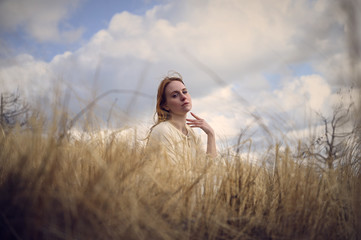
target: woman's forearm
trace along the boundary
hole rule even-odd
[[[208,155],[212,157],[216,157],[217,155],[216,144],[215,135],[214,133],[211,133],[207,134],[207,153],[206,151],[207,155]]]

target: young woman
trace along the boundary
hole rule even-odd
[[[202,119],[193,113],[190,113],[195,119],[187,119],[187,113],[192,109],[192,102],[191,97],[184,83],[180,74],[176,74],[176,76],[166,77],[162,80],[158,88],[156,108],[157,122],[150,130],[148,141],[148,146],[160,145],[166,153],[168,158],[174,163],[187,160],[195,159],[199,154],[204,153],[200,137],[196,135],[192,128],[201,128],[207,135],[207,146],[206,155],[213,157],[217,156],[216,150],[215,133],[211,126],[203,119]]]

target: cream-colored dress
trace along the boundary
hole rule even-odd
[[[187,125],[186,124],[186,128],[188,133],[187,135],[184,134],[168,121],[160,123],[153,128],[150,134],[148,142],[148,146],[154,147],[155,146],[159,146],[161,150],[166,156],[171,163],[176,164],[181,164],[192,165],[192,162],[198,158],[205,155],[200,137],[194,132],[192,128]]]

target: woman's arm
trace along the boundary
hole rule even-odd
[[[212,128],[204,119],[202,119],[193,113],[191,111],[191,115],[196,119],[187,119],[188,122],[186,123],[191,127],[198,127],[202,129],[207,135],[207,149],[206,153],[210,156],[212,157],[216,157],[217,156],[216,143],[214,130]]]

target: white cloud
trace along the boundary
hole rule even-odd
[[[228,0],[196,1],[187,0],[183,1],[171,1],[167,4],[156,6],[142,15],[137,15],[127,12],[118,13],[112,17],[107,28],[99,31],[77,51],[56,55],[50,63],[40,62],[34,59],[22,60],[20,65],[3,65],[0,73],[6,84],[13,87],[12,79],[26,91],[35,91],[39,87],[39,94],[45,94],[39,79],[54,79],[54,75],[59,76],[73,88],[77,95],[84,99],[111,89],[135,89],[155,96],[158,83],[168,70],[176,70],[181,73],[194,99],[194,111],[210,122],[220,136],[236,136],[242,128],[255,122],[250,113],[261,113],[282,114],[288,111],[290,118],[286,122],[292,125],[292,121],[299,121],[304,118],[306,109],[325,110],[333,93],[338,66],[342,65],[345,59],[343,42],[344,20],[328,2],[323,0],[314,1],[302,0],[264,1],[260,0],[250,1]],[[2,23],[3,27],[13,29],[21,25],[31,34],[39,40],[52,40],[61,38],[76,39],[81,35],[81,31],[65,32],[58,29],[58,23],[67,17],[69,2],[58,2],[54,8],[44,3],[41,7],[18,10],[23,14],[9,14],[25,4],[25,1],[3,1],[1,6],[9,11],[4,15],[0,14],[0,19],[10,19],[9,23]],[[139,98],[131,104],[134,115],[149,114],[154,108],[154,102],[144,98]],[[296,77],[288,65],[307,62],[318,74],[300,73]],[[119,109],[126,110],[133,95],[122,94],[110,97],[104,105],[108,107],[116,97],[120,99],[117,104]],[[273,82],[264,76],[269,72],[279,74],[280,82]],[[217,81],[210,71],[217,73],[222,78],[221,82]],[[264,122],[268,125],[273,119],[265,117]],[[237,98],[237,94],[247,100],[247,103]],[[205,71],[204,65],[211,69]]]
[[[15,92],[18,88],[21,94],[26,99],[36,100],[39,97],[44,97],[48,96],[50,87],[51,87],[55,76],[47,63],[40,61],[35,60],[32,56],[24,54],[18,56],[13,59],[2,60],[0,66],[0,78],[1,92]]]
[[[98,33],[96,37],[91,40],[90,45],[101,45],[104,54],[116,57],[133,56],[150,61],[184,57],[181,51],[184,49],[221,74],[237,67],[241,71],[249,72],[270,66],[274,64],[285,64],[290,61],[314,54],[314,49],[307,48],[299,49],[300,45],[306,46],[318,41],[326,41],[325,45],[322,50],[327,51],[333,39],[328,40],[326,36],[314,34],[311,39],[307,34],[315,31],[315,24],[309,19],[320,18],[319,24],[323,22],[328,26],[332,26],[332,22],[323,15],[328,9],[321,11],[311,11],[312,7],[307,5],[307,1],[298,1],[296,5],[289,1],[266,2],[262,1],[243,2],[239,1],[214,1],[206,1],[204,5],[188,1],[172,2],[163,7],[157,7],[147,12],[145,16],[139,16],[126,12],[115,15],[110,22],[107,29]],[[296,37],[303,41],[298,43]],[[297,17],[302,17],[302,21]]]
[[[329,84],[322,77],[318,75],[311,75],[309,76],[303,76],[292,81],[287,81],[282,88],[274,91],[278,104],[276,104],[285,111],[290,111],[301,106],[305,106],[310,108],[316,111],[322,111],[324,106],[327,102],[328,98],[330,97],[331,91]]]
[[[243,130],[249,127],[257,127],[258,125],[253,113],[259,107],[251,103],[247,103],[239,99],[238,94],[235,88],[230,85],[220,88],[204,97],[198,98],[193,98],[193,112],[200,117],[205,119],[212,127],[216,133],[218,141],[218,145],[223,145],[228,146],[235,144],[235,140]],[[203,133],[203,141],[206,142],[206,137]]]
[[[77,6],[79,0],[74,1],[68,0],[4,0],[0,2],[0,29],[8,31],[14,31],[19,28],[23,28],[30,36],[41,42],[58,42],[60,41],[73,42],[79,39],[83,32],[83,28],[62,30],[59,27],[60,23],[69,16],[69,12]]]

